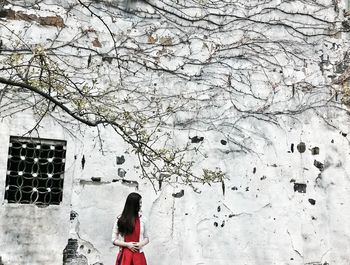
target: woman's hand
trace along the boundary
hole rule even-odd
[[[144,245],[141,243],[143,242],[135,242],[135,245],[139,251]]]
[[[133,252],[138,252],[140,248],[139,245],[139,243],[137,242],[127,242],[126,245],[127,248]]]

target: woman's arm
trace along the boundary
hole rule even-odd
[[[144,217],[142,217],[143,219],[143,239],[142,241],[138,243],[138,247],[141,248],[148,244],[149,243],[149,239],[147,227],[147,222]]]
[[[148,244],[149,242],[149,238],[143,238],[145,239],[137,244],[139,248],[141,248]]]
[[[138,250],[137,244],[134,242],[125,242],[121,236],[118,230],[118,224],[117,226],[118,219],[117,219],[114,224],[112,232],[112,241],[113,245],[121,247],[125,247],[129,249],[134,252]]]

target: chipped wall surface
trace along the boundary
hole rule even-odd
[[[0,173],[3,177],[0,180],[0,196],[1,200],[0,215],[0,219],[1,241],[0,239],[1,256],[3,264],[59,264],[62,259],[62,251],[67,243],[67,238],[69,235],[69,219],[71,196],[72,188],[64,188],[63,203],[60,205],[51,205],[47,207],[42,207],[26,204],[9,204],[4,200],[5,186],[9,141],[9,135],[19,136],[23,134],[28,126],[32,126],[35,122],[32,115],[21,114],[19,118],[9,119],[0,123],[0,139],[1,145],[0,164]],[[72,140],[68,140],[67,135],[60,129],[54,131],[42,132],[41,138],[66,139],[71,143],[68,145],[67,162],[70,166],[66,167],[64,187],[71,187],[75,168],[72,161],[75,147]],[[44,124],[49,128],[54,128],[53,123],[48,122]]]
[[[222,165],[230,174],[230,179],[226,184],[224,196],[221,184],[215,184],[211,187],[201,187],[200,195],[183,186],[166,185],[156,194],[146,180],[140,180],[133,170],[133,157],[126,152],[127,147],[121,142],[105,140],[105,156],[95,148],[89,129],[85,130],[79,141],[70,139],[64,132],[59,133],[59,127],[46,124],[45,128],[56,129],[41,136],[67,139],[68,153],[64,189],[64,198],[61,205],[42,208],[31,205],[15,205],[1,202],[1,238],[2,260],[4,264],[69,264],[114,264],[117,249],[110,243],[111,231],[114,220],[121,211],[127,194],[132,191],[139,191],[143,197],[143,211],[148,220],[151,242],[145,249],[149,264],[209,264],[213,262],[224,265],[234,259],[244,264],[346,264],[350,261],[346,247],[349,243],[350,230],[344,223],[350,218],[348,208],[350,203],[349,192],[349,144],[348,139],[338,132],[329,129],[317,119],[313,119],[297,128],[265,131],[274,135],[275,139],[272,143],[256,146],[261,153],[258,157],[227,154],[220,156]],[[1,142],[7,151],[9,135],[22,133],[32,125],[30,117],[21,115],[1,124]],[[218,139],[205,140],[210,152],[207,163],[217,163],[217,157],[225,148]],[[7,153],[1,152],[1,174],[6,175]],[[305,145],[305,151],[301,153],[296,148],[292,153],[291,145],[300,145],[301,139]],[[117,155],[126,157],[124,164],[117,164]],[[1,199],[4,194],[5,178],[1,178]],[[126,173],[124,180],[117,173],[122,166]],[[81,162],[83,155],[86,159],[83,170]],[[315,146],[319,148],[319,154],[313,154]],[[316,166],[315,160],[323,164],[322,168]],[[205,139],[211,137],[203,134]]]
[[[35,116],[28,110],[0,120],[0,201],[0,264],[9,265],[70,264],[114,264],[118,249],[111,244],[111,230],[116,217],[121,213],[126,196],[134,190],[143,195],[143,213],[148,221],[150,244],[144,248],[149,265],[210,265],[244,264],[249,265],[274,264],[350,265],[350,226],[346,224],[350,217],[350,174],[349,115],[337,115],[332,112],[327,113],[328,119],[337,119],[337,128],[329,127],[322,118],[310,112],[306,112],[296,119],[285,117],[277,127],[271,124],[259,125],[260,140],[253,141],[254,153],[246,154],[232,151],[230,144],[221,134],[206,130],[173,130],[176,140],[195,146],[202,145],[205,155],[199,163],[221,167],[228,177],[224,184],[198,185],[199,192],[195,192],[190,188],[175,184],[163,184],[160,190],[155,191],[147,179],[141,179],[136,159],[127,144],[114,134],[113,130],[106,128],[100,132],[103,143],[102,151],[94,129],[83,126],[69,128],[70,132],[49,117],[45,117],[37,132],[41,138],[67,140],[67,153],[62,204],[43,207],[20,204],[9,204],[4,199],[9,137],[23,135],[36,124]],[[25,15],[24,10],[13,10],[9,23],[35,23],[32,36],[42,40],[51,35],[52,23],[74,29],[79,17],[64,17],[62,8],[51,4]],[[105,34],[91,39],[93,47],[99,48],[106,44]],[[5,18],[10,13],[2,13]]]

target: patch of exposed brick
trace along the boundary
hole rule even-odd
[[[79,240],[70,238],[69,240],[68,238],[68,243],[63,251],[63,263],[64,265],[79,264],[83,265],[88,264],[87,258],[85,256],[81,255],[78,254],[78,241]]]
[[[98,39],[99,38],[95,38],[92,42],[93,46],[96,47],[101,48],[102,46],[102,45]]]
[[[50,16],[42,17],[32,14],[27,14],[21,11],[16,11],[9,9],[5,9],[0,11],[0,17],[2,18],[6,18],[10,20],[23,20],[29,22],[36,22],[44,26],[53,26],[62,28],[66,26],[65,25],[62,17],[58,16]]]

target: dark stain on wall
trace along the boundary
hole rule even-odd
[[[94,182],[101,182],[101,177],[91,177],[91,180]]]
[[[316,201],[315,200],[310,198],[309,200],[308,198],[308,200],[311,205],[315,205],[316,203]]]
[[[78,213],[72,210],[70,213],[70,221],[74,220],[78,215]]]
[[[118,176],[122,178],[124,178],[126,174],[126,171],[124,169],[120,168],[118,168]]]
[[[204,139],[204,137],[193,136],[195,137],[190,138],[192,137],[188,137],[191,139],[191,143],[199,143],[203,141]]]
[[[321,171],[325,170],[324,169],[324,164],[316,160],[314,160],[314,166],[317,168]]]
[[[84,154],[81,161],[81,165],[82,169],[84,169],[86,161],[85,158]]]
[[[102,57],[102,62],[106,62],[105,61],[109,63],[110,65],[112,63],[113,59],[113,57],[105,56]]]
[[[122,156],[119,157],[119,156],[116,157],[116,161],[117,165],[120,165],[124,163],[125,162],[125,158],[122,154]]]
[[[220,141],[222,145],[226,145],[227,143],[227,141],[226,140],[222,140]]]
[[[225,187],[225,183],[222,179],[221,183],[222,185],[221,184],[222,188],[223,195],[225,195],[226,185]]]
[[[158,189],[161,190],[163,181],[163,179],[159,178],[158,181]]]
[[[297,148],[300,153],[304,153],[306,149],[306,146],[304,142],[300,142],[297,146]]]
[[[225,221],[224,219],[221,225],[221,227],[224,227],[225,223]]]
[[[179,191],[181,192],[173,193],[172,196],[176,198],[180,198],[184,196],[184,190]]]
[[[306,193],[306,189],[307,185],[303,183],[294,183],[294,192],[305,193]]]
[[[319,147],[313,147],[311,150],[311,154],[314,155],[318,155],[320,151]]]

